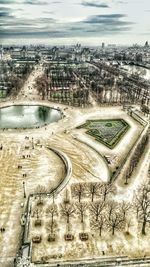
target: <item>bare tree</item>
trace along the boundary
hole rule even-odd
[[[84,220],[88,206],[89,205],[85,202],[81,202],[83,203],[77,203],[76,206],[77,210],[77,214],[80,216],[81,222],[82,223],[84,223]]]
[[[100,216],[102,212],[105,207],[105,201],[104,200],[100,200],[100,201],[93,202],[90,206],[90,210],[91,214],[95,219],[95,221],[98,221],[99,217]]]
[[[125,184],[128,184],[128,180],[131,176],[133,172],[137,166],[138,163],[149,141],[149,133],[147,130],[147,132],[142,138],[140,142],[136,147],[134,153],[131,158],[129,164],[128,169],[127,167],[125,178],[124,176],[125,182]]]
[[[119,230],[119,231],[123,229],[125,226],[125,219],[122,213],[119,209],[114,210],[113,212],[107,221],[107,224],[109,228],[112,233],[113,236],[115,234],[115,230]]]
[[[73,197],[78,198],[78,201],[81,202],[81,198],[85,196],[86,194],[86,187],[85,183],[77,183],[73,185],[72,184],[71,190]]]
[[[117,205],[118,204],[114,201],[109,201],[108,203],[107,201],[107,206],[108,218],[110,221],[111,216],[115,210]]]
[[[67,187],[65,191],[64,194],[65,192],[64,197],[64,203],[67,203],[65,204],[70,203],[70,193],[68,188]]]
[[[70,217],[72,217],[75,212],[75,208],[73,204],[62,204],[61,207],[61,212],[62,216],[66,218],[67,224],[71,223],[70,222]]]
[[[96,183],[89,183],[87,187],[87,196],[88,194],[91,198],[92,203],[94,201],[94,197],[99,195],[100,194],[100,190],[102,186],[102,184],[98,182],[94,182]]]
[[[39,200],[38,199],[38,204],[42,204],[42,196],[45,192],[46,194],[46,187],[42,185],[38,185],[35,190],[35,193],[38,194]]]
[[[111,183],[104,183],[101,189],[101,192],[103,196],[104,201],[106,201],[107,196],[112,193],[115,193],[115,189],[116,190],[113,184]]]
[[[42,207],[35,207],[34,209],[33,207],[32,214],[34,218],[35,216],[37,220],[38,219],[42,216],[43,212],[44,211],[40,208]]]
[[[106,217],[104,213],[105,212],[102,212],[99,217],[97,221],[96,221],[93,219],[92,218],[90,225],[91,223],[91,228],[95,230],[98,230],[99,232],[99,236],[103,235],[102,234],[102,229],[103,231],[106,227]]]
[[[150,222],[150,184],[148,183],[146,184],[145,184],[141,187],[138,190],[135,195],[135,198],[134,205],[136,209],[137,215],[138,223],[142,225],[141,233],[144,235],[146,234],[146,227],[148,222]]]
[[[53,224],[51,220],[47,222],[46,227],[48,231],[50,231],[51,236],[52,235],[55,234],[57,227],[57,222],[55,221],[53,221]]]
[[[51,219],[49,223],[49,228],[50,226],[51,233],[53,233],[54,223],[55,225],[54,218],[54,217],[58,215],[57,206],[56,204],[53,204],[49,206],[48,207],[46,211],[46,214],[51,217]]]
[[[126,218],[127,214],[131,208],[131,204],[127,202],[123,201],[122,202],[120,205],[120,208],[123,214],[124,218]]]
[[[47,93],[48,95],[48,84],[49,86],[48,82],[49,82],[46,76],[47,75],[42,75],[41,77],[37,77],[35,85],[37,88],[38,92],[42,94],[42,99],[44,99],[46,95]]]

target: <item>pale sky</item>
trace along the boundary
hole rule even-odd
[[[136,43],[143,44],[150,39],[150,0],[0,0],[0,43],[27,44],[34,44],[38,43],[47,44],[73,44],[79,42],[85,45],[99,45],[103,42],[107,43],[126,44],[131,44]]]

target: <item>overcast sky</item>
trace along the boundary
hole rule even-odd
[[[89,45],[99,45],[103,42],[107,43],[126,44],[131,44],[135,43],[144,44],[146,40],[149,40],[150,34],[150,0],[0,0],[0,42],[3,43],[29,44],[33,43],[54,44],[71,44],[79,42]]]

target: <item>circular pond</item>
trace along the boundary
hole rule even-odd
[[[12,106],[0,108],[0,128],[7,128],[11,129],[16,128],[33,128],[40,127],[53,122],[56,122],[61,119],[61,112],[58,110],[48,107],[37,105],[14,105]]]

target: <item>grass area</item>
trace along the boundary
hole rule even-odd
[[[94,137],[95,139],[96,140],[102,143],[111,149],[113,149],[127,131],[129,128],[129,124],[125,121],[122,119],[110,119],[106,120],[87,120],[85,124],[78,126],[77,129],[79,129],[83,128],[87,129],[86,133]]]
[[[7,93],[6,95],[6,91],[2,90],[0,90],[0,98],[6,97]]]

